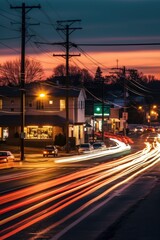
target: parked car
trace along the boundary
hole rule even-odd
[[[80,144],[78,148],[78,152],[79,154],[84,153],[88,153],[94,150],[93,146],[89,143],[82,143],[84,144]]]
[[[56,146],[54,145],[47,145],[43,151],[43,157],[48,157],[50,155],[55,156],[53,157],[58,156],[58,150]]]
[[[146,142],[152,143],[156,143],[157,141],[160,142],[160,134],[153,132],[149,134],[146,139]]]
[[[156,126],[155,128],[155,132],[156,132],[160,133],[160,126]]]
[[[143,126],[136,126],[135,131],[137,133],[143,133],[144,131],[144,130]]]
[[[97,149],[102,150],[106,150],[106,146],[104,142],[97,142],[93,143],[93,147],[95,150],[99,150]]]
[[[14,154],[9,151],[0,151],[0,162],[3,163],[10,161],[14,161],[15,160],[15,156],[13,155]]]
[[[148,127],[147,131],[150,132],[155,132],[155,128],[152,126],[148,126]]]

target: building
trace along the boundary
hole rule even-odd
[[[24,129],[25,137],[25,143],[31,143],[54,142],[57,135],[61,134],[65,136],[66,132],[66,100],[67,90],[63,87],[59,85],[54,85],[46,81],[41,82],[35,82],[25,85],[25,104],[24,111],[25,125]],[[4,86],[0,88],[0,139],[7,139],[8,142],[16,142],[18,143],[21,132],[21,114],[20,112],[21,98],[20,94],[21,90],[17,87]],[[72,88],[68,88],[68,121],[69,119],[68,127],[69,139],[75,139],[75,144],[77,145],[84,141],[84,134],[85,112],[85,101],[86,97],[84,89]]]

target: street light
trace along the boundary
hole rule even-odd
[[[46,96],[45,93],[40,93],[39,96],[40,98],[44,98]]]

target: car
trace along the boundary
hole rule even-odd
[[[155,128],[155,132],[156,132],[160,133],[160,126],[156,126]]]
[[[93,148],[96,150],[106,150],[106,146],[104,142],[94,142],[93,144]]]
[[[14,161],[15,159],[15,157],[12,152],[8,151],[0,151],[0,161],[1,163],[5,163],[9,161]]]
[[[155,132],[155,128],[152,126],[148,126],[148,127],[147,131],[150,132]]]
[[[146,139],[146,142],[152,143],[156,143],[157,141],[160,142],[160,134],[152,132],[152,133],[149,134]]]
[[[82,143],[84,144],[80,144],[78,148],[78,152],[79,154],[84,153],[88,153],[93,151],[94,150],[93,146],[89,143]]]
[[[138,126],[135,128],[135,132],[138,133],[143,133],[144,131],[144,130],[143,126]]]
[[[44,148],[43,153],[43,157],[47,157],[50,156],[50,155],[55,157],[58,156],[58,148],[54,145],[48,145]]]

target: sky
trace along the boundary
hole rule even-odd
[[[26,57],[40,62],[44,69],[46,78],[52,74],[55,67],[61,64],[65,64],[65,57],[52,55],[65,55],[65,48],[61,45],[55,45],[55,43],[61,43],[66,40],[66,36],[65,32],[56,28],[61,28],[56,21],[75,20],[70,26],[73,30],[70,30],[69,39],[70,42],[77,44],[77,48],[71,47],[69,51],[70,55],[69,64],[78,67],[87,69],[94,76],[97,68],[100,67],[104,76],[111,74],[113,68],[117,67],[121,68],[124,66],[128,69],[136,69],[146,75],[153,75],[160,80],[160,6],[160,0],[22,0],[0,0],[0,63],[20,58],[21,54],[21,25],[22,9],[17,7],[22,7],[22,2],[28,7],[34,6],[35,8],[26,8],[26,43],[25,47],[26,53]],[[102,46],[102,44],[140,44],[145,43],[150,44],[155,43],[159,43],[157,46],[150,45],[142,46],[137,45],[133,46]],[[66,22],[62,23],[61,29],[66,26]],[[87,43],[89,46],[82,45]],[[90,46],[94,44],[99,46]]]

